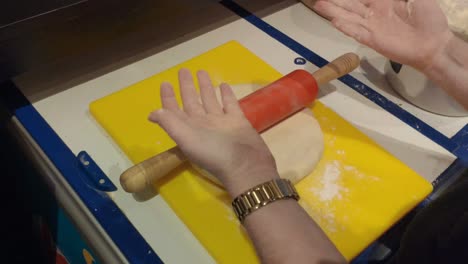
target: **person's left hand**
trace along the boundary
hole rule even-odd
[[[201,103],[199,96],[196,92],[191,74],[187,69],[180,69],[179,74],[180,90],[183,103],[183,111],[179,108],[171,85],[167,83],[161,84],[161,97],[163,108],[150,114],[149,119],[157,123],[170,135],[190,161],[203,168],[218,178],[228,190],[234,195],[256,185],[277,177],[275,161],[263,140],[245,117],[230,87],[226,84],[220,85],[222,100],[222,105],[218,102],[208,74],[204,71],[197,72],[200,87]]]
[[[392,60],[412,66],[422,71],[432,65],[437,55],[442,52],[449,41],[454,37],[448,26],[447,20],[436,0],[414,0],[410,1],[402,0],[317,0],[313,6],[314,10],[331,20],[332,24],[339,30],[363,44],[373,49]]]

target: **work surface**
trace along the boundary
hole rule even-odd
[[[435,133],[425,125],[449,139],[466,125],[468,118],[451,118],[439,116],[422,111],[410,105],[396,95],[386,83],[381,72],[386,61],[381,56],[349,39],[333,29],[326,21],[300,4],[293,4],[267,16],[263,20],[325,59],[330,60],[344,53],[351,51],[358,53],[364,60],[361,68],[351,75],[379,93],[383,97],[373,97],[374,102],[366,97],[366,91],[358,94],[362,87],[351,87],[339,81],[335,81],[321,88],[319,100],[430,182],[434,180],[455,160],[455,156],[438,144],[436,137],[428,138]],[[85,150],[89,153],[104,172],[117,186],[120,173],[132,164],[108,135],[95,121],[88,111],[88,106],[92,101],[96,100],[214,48],[233,39],[240,43],[282,74],[286,74],[295,69],[302,68],[312,71],[318,68],[309,61],[302,62],[306,54],[298,54],[290,48],[303,49],[294,43],[288,47],[276,39],[285,37],[272,31],[262,32],[262,24],[253,17],[247,17],[250,21],[241,18],[180,44],[87,82],[78,85],[33,103],[33,105],[75,154]],[[162,198],[158,196],[143,203],[137,203],[133,197],[120,189],[111,194],[112,198],[163,261],[170,263],[207,263],[214,262],[212,258],[175,214]],[[423,121],[411,120],[407,123],[400,120],[407,116],[404,111],[389,113],[388,99]],[[17,84],[29,98],[34,98],[34,94],[28,93],[27,76],[22,79],[17,79]],[[231,13],[226,7],[225,13]],[[313,58],[307,58],[314,62]]]

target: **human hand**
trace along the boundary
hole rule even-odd
[[[230,193],[234,196],[256,185],[277,177],[275,161],[264,141],[251,125],[245,117],[231,88],[226,84],[220,85],[222,101],[222,105],[218,101],[209,76],[204,70],[197,73],[200,90],[200,98],[196,91],[191,73],[186,69],[180,69],[179,74],[180,91],[183,103],[183,111],[178,107],[172,85],[164,82],[161,86],[161,97],[163,108],[150,114],[149,120],[159,124],[179,146],[189,160],[217,177]]]
[[[422,71],[432,64],[437,54],[441,53],[453,35],[449,28],[446,17],[438,5],[437,0],[318,0],[313,7],[318,13],[330,19],[335,27],[347,35],[366,45],[392,60],[412,66]]]

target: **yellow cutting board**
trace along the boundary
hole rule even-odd
[[[325,146],[323,157],[312,174],[296,185],[301,197],[300,204],[324,230],[340,251],[348,260],[352,259],[432,191],[432,185],[383,149],[319,101],[311,107],[324,132]],[[135,164],[176,145],[160,127],[147,121],[149,112],[162,106],[159,97],[159,84],[164,81],[170,81],[178,90],[177,71],[183,66],[193,71],[204,69],[210,73],[216,86],[223,81],[233,84],[267,84],[283,76],[236,41],[231,41],[190,60],[117,92],[91,103],[89,111]],[[199,176],[191,167],[185,165],[156,188],[180,218],[214,258],[218,263],[253,263],[257,261],[253,246],[231,210],[229,196],[220,188]]]

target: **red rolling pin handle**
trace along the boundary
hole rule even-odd
[[[296,70],[263,88],[247,96],[240,100],[240,106],[246,117],[257,131],[261,132],[300,110],[314,101],[318,92],[318,86],[316,80],[311,74],[304,70]]]

